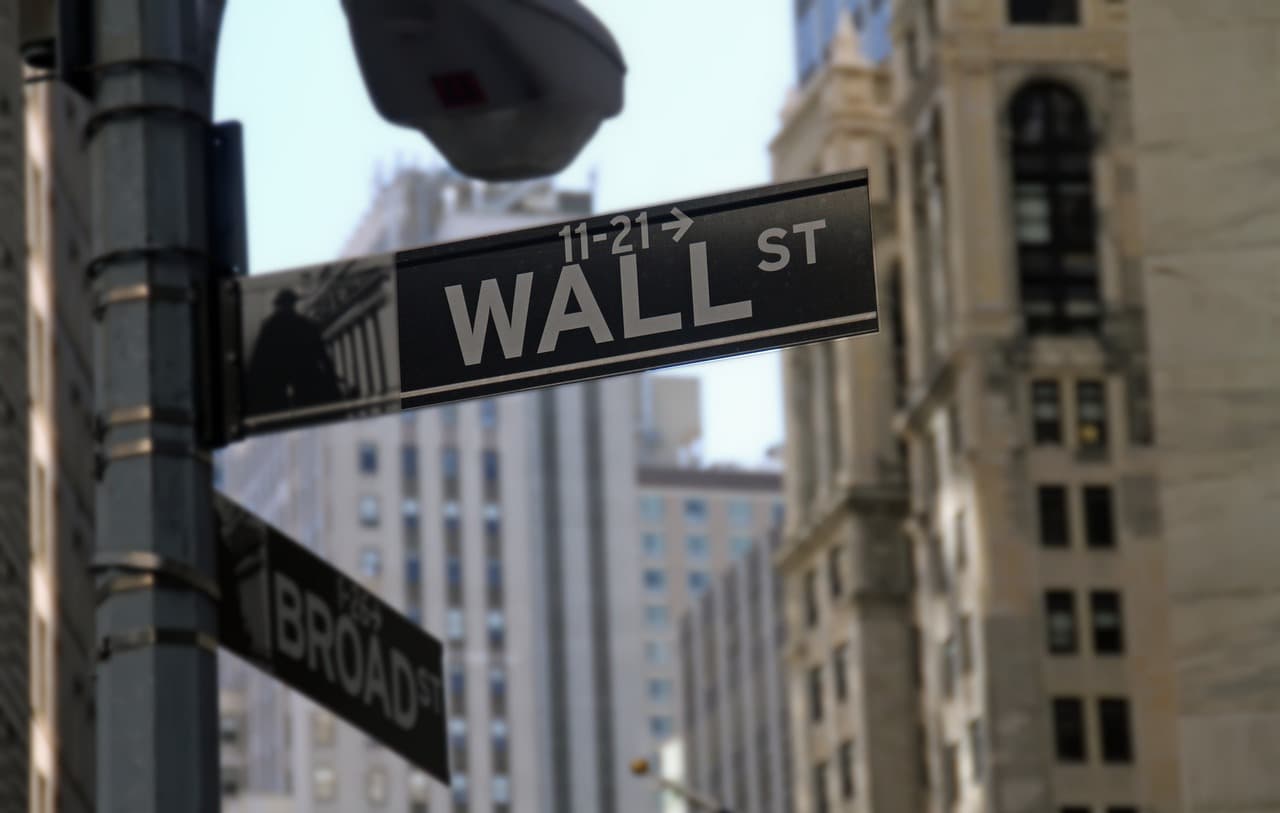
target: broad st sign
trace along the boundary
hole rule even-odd
[[[224,646],[326,707],[443,782],[449,782],[441,643],[328,563],[219,493],[215,502],[220,546],[220,639]]]
[[[231,331],[240,337],[242,417],[233,434],[379,413],[878,331],[867,174],[857,171],[316,267],[235,280],[239,322]]]

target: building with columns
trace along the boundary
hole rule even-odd
[[[1157,444],[1154,432],[1138,218],[1127,7],[1107,0],[899,0],[892,5],[892,53],[883,69],[862,58],[855,26],[845,17],[824,65],[793,91],[772,151],[779,180],[862,166],[870,168],[879,291],[885,327],[879,335],[786,351],[789,530],[777,560],[786,584],[796,810],[1100,812],[1179,809],[1182,802]]]

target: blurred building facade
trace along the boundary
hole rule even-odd
[[[879,63],[886,59],[891,49],[890,17],[891,13],[891,0],[796,0],[793,4],[793,30],[797,80],[802,84],[828,60],[841,16],[847,14],[863,45],[863,54],[874,63]]]
[[[686,668],[680,643],[680,620],[694,608],[719,577],[754,550],[765,548],[781,521],[781,475],[778,471],[699,466],[695,461],[677,465],[641,464],[636,472],[639,513],[638,533],[631,544],[638,545],[642,562],[636,578],[643,598],[643,671],[647,724],[652,740],[650,750],[631,755],[656,754],[658,746],[678,731],[689,710],[690,696],[683,691],[682,670]],[[693,755],[693,744],[682,730],[686,755]]]
[[[1134,811],[1180,809],[1168,614],[1140,270],[1126,8],[1103,1],[974,0],[964,3],[894,2],[893,53],[882,69],[863,58],[852,21],[842,22],[828,60],[791,98],[773,152],[778,179],[869,166],[883,329],[878,336],[790,350],[784,363],[788,418],[788,532],[778,562],[786,582],[796,799],[800,813],[836,810]],[[847,701],[836,694],[842,650],[852,653]]]
[[[0,190],[4,200],[0,244],[0,299],[6,336],[0,355],[0,419],[4,440],[0,471],[0,721],[0,811],[92,811],[94,791],[94,601],[88,566],[93,544],[94,461],[88,450],[93,448],[92,311],[83,269],[90,249],[88,167],[79,134],[87,115],[84,101],[54,82],[23,83],[32,72],[23,68],[17,56],[16,3],[0,3]]]
[[[1131,0],[1130,18],[1137,176],[1157,439],[1161,455],[1160,508],[1168,560],[1180,765],[1185,811],[1280,810],[1280,718],[1276,707],[1280,653],[1270,633],[1280,602],[1280,549],[1274,544],[1280,513],[1273,484],[1280,482],[1280,436],[1275,419],[1280,405],[1280,361],[1276,339],[1280,316],[1276,271],[1280,264],[1280,207],[1277,203],[1280,111],[1280,5],[1273,3],[1208,4],[1191,0]]]
[[[791,755],[786,686],[780,657],[786,637],[781,607],[781,584],[771,561],[782,536],[776,530],[755,542],[713,579],[712,584],[680,619],[679,636],[680,693],[683,706],[678,739],[683,763],[675,778],[683,784],[714,799],[735,813],[791,813]]]

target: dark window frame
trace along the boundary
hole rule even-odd
[[[1035,334],[1096,333],[1101,325],[1101,262],[1098,249],[1095,192],[1091,163],[1094,145],[1087,110],[1079,94],[1062,83],[1044,80],[1027,83],[1013,96],[1008,112],[1013,185],[1011,199],[1015,248],[1026,331]]]
[[[1134,758],[1131,708],[1128,699],[1120,697],[1099,697],[1097,701],[1098,727],[1101,757],[1104,762],[1115,764],[1132,762]]]
[[[1122,594],[1117,590],[1095,590],[1090,592],[1090,608],[1094,654],[1107,656],[1124,654],[1126,647],[1123,600]],[[1115,625],[1106,627],[1099,625],[1099,615],[1107,612],[1114,614]]]
[[[1115,501],[1112,487],[1105,485],[1085,485],[1081,492],[1086,547],[1093,549],[1113,549],[1117,546],[1115,515]]]
[[[1036,379],[1031,382],[1032,443],[1040,446],[1061,445],[1063,441],[1062,424],[1063,424],[1061,384],[1057,379]],[[1053,417],[1046,417],[1051,407]],[[1046,414],[1042,418],[1042,407]]]
[[[1045,619],[1046,648],[1049,654],[1057,656],[1075,655],[1079,653],[1079,624],[1074,591],[1063,589],[1049,589],[1044,591],[1043,604]],[[1069,626],[1064,638],[1058,639],[1059,631],[1055,625],[1055,617],[1061,614],[1069,620]]]
[[[1088,760],[1088,751],[1084,704],[1083,700],[1077,696],[1059,696],[1052,699],[1051,707],[1055,754],[1057,761],[1067,763],[1082,763]]]
[[[1069,495],[1066,486],[1059,484],[1042,484],[1037,487],[1037,507],[1039,542],[1042,547],[1059,548],[1070,548],[1071,538]]]
[[[1008,0],[1006,10],[1009,23],[1015,25],[1077,25],[1081,24],[1080,0]]]

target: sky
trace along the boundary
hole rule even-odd
[[[250,266],[255,274],[333,259],[371,201],[378,177],[389,177],[397,166],[439,167],[445,162],[420,133],[383,122],[369,102],[353,53],[340,0],[234,0],[226,5],[215,86],[215,116],[244,123]],[[794,75],[789,0],[591,0],[585,3],[613,32],[628,64],[623,113],[607,122],[557,182],[572,189],[595,185],[597,211],[632,208],[762,184],[771,180],[767,145],[779,128],[779,112]],[[696,374],[703,381],[704,458],[709,462],[760,463],[767,449],[782,439],[781,385],[777,354],[770,352],[677,368],[673,372]]]

